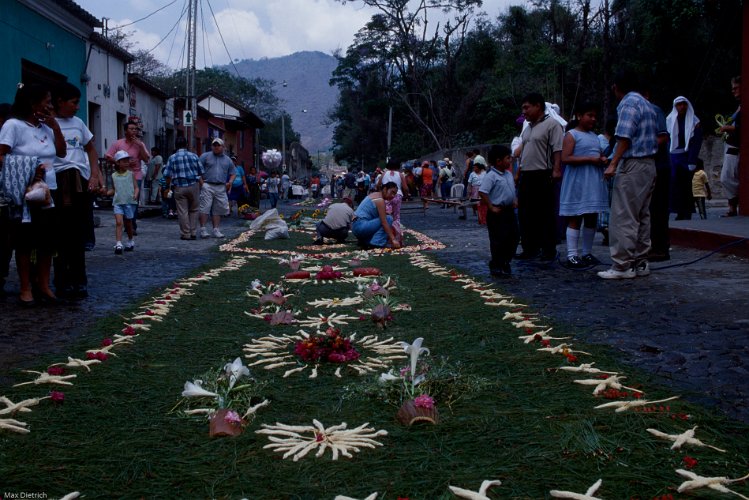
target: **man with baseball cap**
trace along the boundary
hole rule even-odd
[[[212,221],[212,236],[216,238],[224,237],[219,228],[221,217],[229,214],[228,192],[231,188],[236,175],[234,163],[224,152],[224,140],[215,137],[211,142],[212,150],[203,154],[200,158],[200,163],[204,170],[203,178],[204,182],[201,188],[200,197],[200,238],[209,238],[209,233],[205,226],[210,214]]]

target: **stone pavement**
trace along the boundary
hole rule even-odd
[[[10,295],[0,307],[0,389],[18,375],[17,368],[35,366],[34,361],[39,354],[60,353],[67,355],[67,348],[80,334],[93,326],[97,320],[140,301],[143,296],[163,287],[217,257],[219,243],[236,236],[245,226],[246,221],[235,218],[224,218],[220,227],[226,238],[189,241],[180,240],[177,221],[164,219],[160,216],[139,219],[135,251],[117,255],[113,254],[114,236],[114,219],[110,210],[96,210],[102,225],[96,229],[97,244],[94,250],[86,253],[90,295],[88,299],[59,306],[42,306],[26,309],[17,305],[18,281],[13,263],[6,288]]]
[[[653,264],[651,277],[609,282],[598,278],[594,271],[606,269],[610,263],[608,248],[601,246],[599,238],[593,252],[604,264],[593,270],[569,270],[557,262],[546,264],[538,262],[513,262],[513,277],[495,280],[499,286],[542,314],[553,319],[560,329],[569,329],[586,342],[608,345],[621,355],[624,362],[652,373],[655,379],[690,399],[718,409],[729,416],[749,422],[749,310],[745,293],[749,288],[749,260],[726,254],[717,254],[693,264],[678,266],[704,256],[707,252],[681,247],[673,247],[670,262]],[[406,208],[401,218],[405,226],[423,232],[449,246],[436,254],[441,262],[491,281],[487,265],[489,255],[487,231],[469,213],[468,220],[459,220],[453,210],[432,206],[424,217],[420,208]],[[564,245],[560,245],[561,261],[565,260]]]
[[[514,277],[498,281],[500,286],[551,319],[560,327],[572,329],[587,342],[605,344],[621,354],[624,361],[653,374],[654,378],[693,400],[715,407],[735,418],[749,422],[749,308],[744,294],[749,287],[749,260],[719,253],[692,265],[666,268],[670,265],[691,261],[706,254],[700,251],[675,246],[670,262],[655,267],[652,276],[623,282],[600,281],[593,271],[571,271],[556,263],[547,266],[539,263],[514,263]],[[96,230],[97,247],[87,255],[90,299],[69,305],[22,309],[12,294],[0,308],[0,389],[9,384],[19,375],[17,368],[34,367],[37,355],[51,353],[68,354],[68,346],[99,319],[120,310],[216,258],[219,240],[180,241],[176,221],[157,217],[140,219],[135,253],[115,256],[112,250],[114,230],[111,212],[99,211],[103,225]],[[477,224],[474,216],[462,222],[453,211],[431,206],[425,217],[417,204],[407,204],[402,217],[405,225],[445,242],[448,248],[434,253],[440,261],[488,280],[488,240],[485,228]],[[245,228],[245,221],[225,217],[221,229],[229,239]],[[18,286],[13,268],[6,289],[17,295]],[[601,261],[609,262],[607,248],[597,245],[594,252]],[[292,214],[297,208],[286,204],[281,211]]]

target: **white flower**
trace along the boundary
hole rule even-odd
[[[243,376],[249,376],[250,372],[248,368],[244,366],[242,361],[240,357],[238,357],[231,363],[227,363],[224,367],[224,371],[226,375],[229,379],[229,390],[231,390],[237,381]]]
[[[262,288],[262,282],[258,279],[256,279],[251,282],[251,289],[256,290],[258,290]]]
[[[184,389],[182,393],[182,397],[218,397],[218,394],[208,391],[202,388],[203,380],[196,380],[193,382],[189,381],[185,382]]]
[[[392,368],[389,372],[385,373],[381,373],[379,379],[380,382],[383,383],[389,382],[395,380],[399,380],[402,378],[399,376],[397,376],[392,373]]]
[[[416,385],[415,381],[416,377],[416,367],[419,356],[423,353],[431,354],[430,353],[429,349],[421,347],[424,339],[420,337],[414,340],[413,344],[408,344],[407,342],[401,341],[400,344],[403,348],[406,354],[410,355],[410,364],[412,380],[414,380],[414,385]]]

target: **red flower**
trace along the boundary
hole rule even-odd
[[[533,340],[535,341],[539,341],[543,340],[543,339],[542,335],[537,333],[537,334],[534,335]]]
[[[545,340],[541,340],[541,345],[544,347],[549,347],[550,345],[550,340],[549,340],[543,339]]]
[[[642,398],[643,394],[639,392],[633,392],[632,395],[635,399],[639,399]]]
[[[110,338],[106,338],[102,340],[101,345],[103,347],[105,347],[113,344],[112,340]]]
[[[367,319],[365,315],[360,315],[359,318],[360,321],[365,321]]]
[[[134,323],[139,324],[144,324],[144,321],[142,319],[138,319],[134,321]]]
[[[574,363],[578,361],[578,359],[575,355],[570,353],[566,355],[567,359],[569,363]]]
[[[50,399],[54,402],[57,403],[62,403],[64,400],[65,396],[63,392],[57,391],[51,391],[49,394]]]
[[[133,336],[137,334],[136,333],[135,329],[131,326],[128,325],[128,326],[122,329],[122,333],[125,335],[129,336]]]
[[[92,360],[92,359],[96,359],[100,361],[105,361],[107,358],[107,354],[104,352],[98,351],[100,352],[87,352],[86,355],[87,359]]]
[[[60,366],[50,366],[47,370],[47,374],[54,376],[60,376],[64,374],[64,367]]]
[[[156,314],[151,310],[150,309],[145,311],[145,314],[150,316],[154,316]]]
[[[698,464],[698,460],[694,458],[687,455],[683,457],[682,461],[687,469],[691,469],[697,465]]]

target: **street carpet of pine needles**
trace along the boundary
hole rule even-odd
[[[384,332],[365,319],[342,326],[343,333],[376,334],[410,342],[422,336],[433,357],[458,366],[471,389],[454,397],[449,407],[437,401],[442,423],[404,427],[395,420],[397,406],[357,391],[357,384],[373,384],[378,375],[333,377],[334,367],[322,366],[316,380],[301,374],[282,379],[283,370],[251,369],[271,404],[261,409],[243,434],[235,438],[208,438],[208,421],[184,415],[174,407],[179,403],[183,384],[242,355],[242,346],[254,338],[296,332],[297,326],[275,326],[243,314],[258,305],[246,292],[251,280],[278,281],[286,270],[266,255],[192,288],[194,295],[182,297],[166,318],[88,373],[79,371],[73,387],[51,389],[66,391],[64,404],[47,401],[17,417],[29,423],[31,434],[0,433],[0,491],[43,491],[53,499],[77,489],[88,498],[333,499],[338,493],[361,499],[376,491],[379,499],[452,499],[448,484],[477,491],[483,479],[500,479],[503,484],[488,490],[491,498],[549,498],[550,489],[583,492],[599,478],[604,480],[596,495],[605,499],[654,498],[720,498],[726,496],[704,489],[688,495],[675,492],[683,478],[675,474],[686,454],[698,460],[693,472],[705,476],[741,477],[749,471],[749,434],[747,427],[680,399],[646,412],[616,412],[592,408],[608,400],[591,396],[592,388],[571,382],[589,376],[553,370],[567,362],[565,357],[537,351],[538,343],[525,344],[517,338],[524,333],[501,318],[507,308],[486,306],[477,293],[468,292],[448,277],[433,275],[410,264],[408,254],[374,256],[361,265],[376,266],[399,283],[393,297],[413,310],[394,313],[394,320]],[[295,463],[266,448],[267,437],[254,432],[263,424],[311,425],[313,418],[328,426],[346,422],[350,428],[366,423],[389,434],[377,439],[385,445],[333,461],[329,453],[318,459],[311,453]],[[619,364],[604,347],[574,344],[593,355],[579,361],[595,361],[598,368],[626,373],[626,385],[640,387],[650,401],[676,395],[652,384],[648,376]],[[354,296],[354,284],[298,285],[290,303],[299,310],[315,298]],[[707,448],[669,449],[671,443],[655,439],[644,430],[650,426],[669,433],[679,433],[699,424],[697,438],[728,451],[724,454]],[[121,315],[103,321],[69,352],[77,356],[123,328]],[[264,242],[261,235],[253,236],[244,246],[290,251],[310,238],[293,232],[291,240]],[[49,385],[0,389],[11,400],[47,395]],[[554,325],[553,336],[575,335],[563,325]],[[731,488],[749,496],[749,484],[739,482]],[[39,371],[64,357],[39,360]],[[356,315],[353,307],[335,310]],[[321,264],[341,262],[322,258]]]

